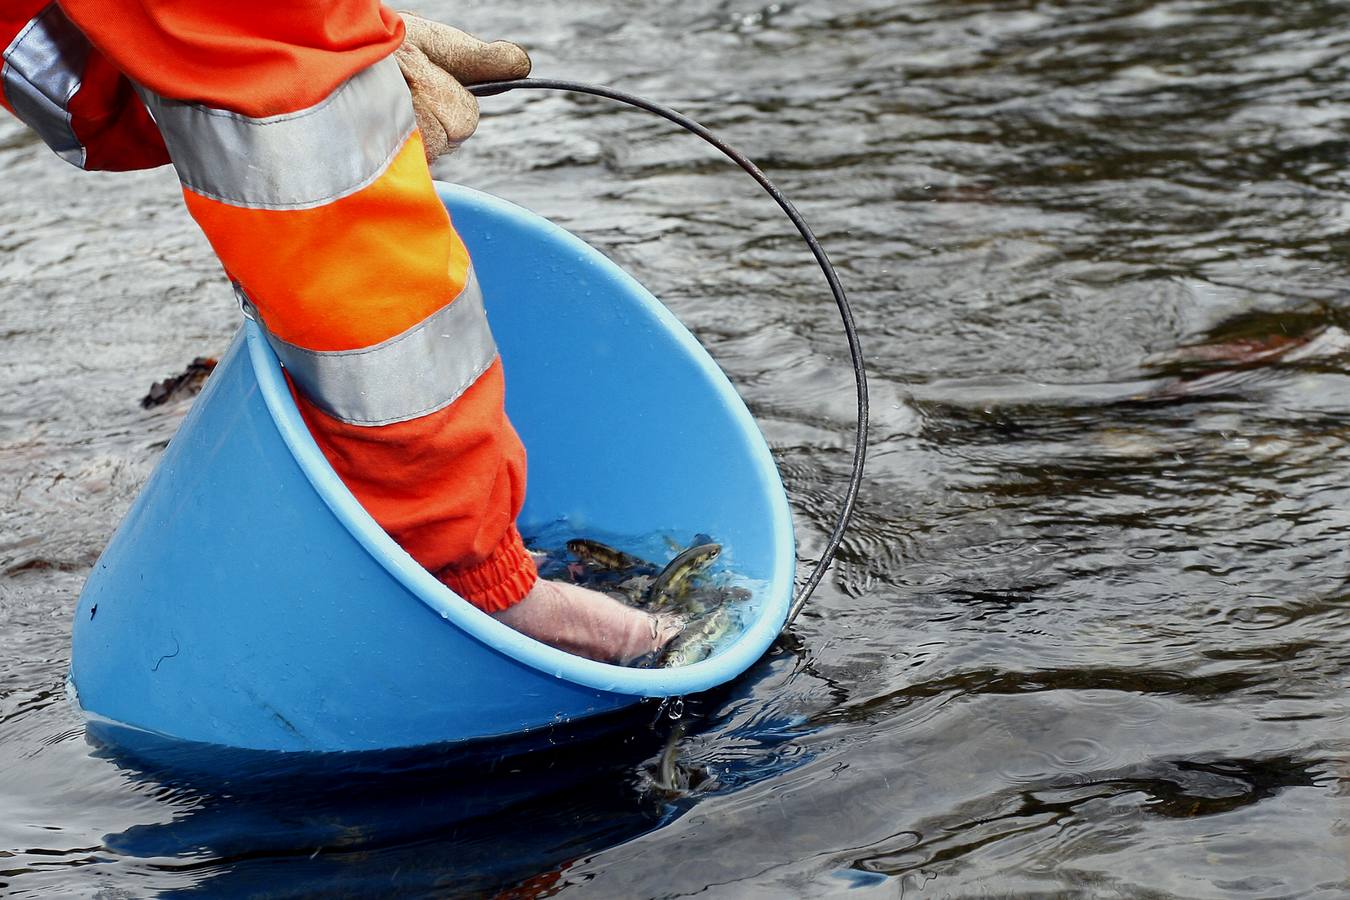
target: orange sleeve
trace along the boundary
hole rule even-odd
[[[255,310],[288,370],[304,420],[339,475],[369,512],[416,560],[471,602],[492,612],[520,600],[538,577],[514,525],[525,491],[525,452],[504,413],[502,371],[490,337],[465,329],[482,362],[454,392],[441,387],[434,367],[454,364],[391,354],[429,322],[473,320],[471,261],[434,189],[413,122],[407,89],[389,57],[403,39],[402,19],[372,0],[290,3],[205,0],[61,0],[67,14],[134,83],[163,131],[189,210],[207,236],[244,301]],[[408,411],[396,396],[388,417],[347,414],[344,401],[368,399],[360,381],[372,363],[395,358],[412,394],[430,395],[437,402]],[[317,375],[307,381],[298,375],[300,363],[313,363]],[[453,308],[466,316],[443,318]]]
[[[166,96],[254,116],[268,116],[293,111],[323,99],[352,74],[389,55],[402,42],[403,26],[399,15],[371,0],[309,0],[305,2],[266,2],[262,0],[190,0],[60,0],[67,14],[120,68],[142,86]]]

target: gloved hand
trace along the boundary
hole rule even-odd
[[[626,605],[604,594],[575,585],[540,579],[522,600],[493,616],[505,624],[531,637],[571,653],[597,660],[625,664],[663,647],[683,629],[685,623],[674,615],[649,613]]]
[[[414,113],[424,144],[428,163],[456,148],[474,132],[480,115],[477,102],[464,85],[526,77],[531,70],[531,62],[524,48],[507,41],[484,42],[458,29],[422,18],[412,13],[402,12],[406,37],[394,56],[411,91]]]

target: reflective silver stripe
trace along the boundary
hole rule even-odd
[[[3,52],[3,67],[0,71],[0,85],[18,117],[34,129],[43,140],[65,160],[83,168],[85,161],[85,150],[74,133],[68,108],[69,102],[80,86],[82,75],[90,50],[89,42],[53,2],[26,25]]]
[[[455,300],[404,332],[373,346],[353,350],[321,352],[301,348],[263,331],[286,370],[311,402],[341,421],[357,425],[376,426],[417,418],[445,407],[455,401],[494,361],[498,352],[487,319],[476,275],[470,270],[464,289]],[[235,291],[246,314],[263,326],[262,319],[238,284]]]
[[[302,209],[326,204],[368,186],[382,174],[414,129],[415,122],[408,89],[394,58],[386,58],[354,75],[320,103],[299,111],[261,118],[164,98],[142,87],[137,89],[157,123],[182,183],[196,193],[231,205],[263,209]]]

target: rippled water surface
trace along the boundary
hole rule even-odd
[[[151,382],[225,346],[238,318],[217,265],[183,211],[171,172],[87,176],[64,165],[9,120],[0,125],[0,883],[11,896],[213,894],[608,896],[981,895],[1204,897],[1345,896],[1350,889],[1347,537],[1350,533],[1350,133],[1350,13],[1342,3],[1101,0],[662,4],[585,0],[571,4],[426,3],[424,12],[530,46],[538,74],[610,83],[686,110],[753,155],[798,203],[825,242],[854,301],[873,381],[874,439],[860,507],[839,562],[791,633],[736,685],[686,704],[677,726],[653,710],[618,736],[516,761],[324,787],[180,784],[95,752],[63,696],[71,612],[83,578],[171,435],[185,403],[143,412],[136,403]],[[661,122],[593,100],[537,94],[490,99],[479,137],[437,171],[548,214],[602,247],[672,305],[726,369],[762,423],[792,497],[804,564],[819,553],[848,473],[852,384],[834,311],[805,251],[749,180]],[[653,783],[669,733],[686,790]],[[574,388],[581,415],[604,408]]]

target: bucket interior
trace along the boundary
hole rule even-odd
[[[471,253],[506,374],[507,409],[528,453],[528,490],[520,525],[525,536],[584,536],[640,543],[633,549],[654,554],[665,544],[667,558],[696,534],[707,534],[724,546],[717,565],[754,591],[742,631],[701,663],[670,669],[633,669],[581,659],[520,635],[458,598],[413,561],[370,518],[338,480],[299,419],[274,355],[255,327],[248,336],[249,357],[268,408],[304,472],[331,510],[386,569],[447,621],[519,661],[581,685],[643,696],[672,696],[706,690],[743,672],[765,651],[783,625],[790,602],[795,556],[786,497],[767,446],[735,389],[697,341],[648,291],[611,261],[573,235],[518,206],[467,188],[439,183],[438,190]]]

